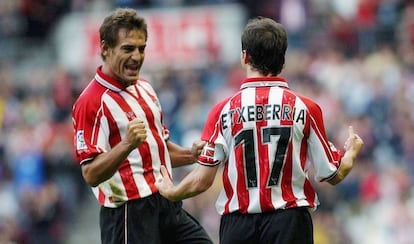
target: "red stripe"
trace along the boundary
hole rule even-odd
[[[315,205],[316,193],[313,187],[308,179],[306,179],[304,185],[304,190],[305,196],[311,208],[315,207]]]
[[[141,156],[142,154],[143,168],[143,175],[152,192],[157,192],[157,190],[154,184],[155,180],[155,177],[153,173],[152,161],[152,157],[150,152],[150,148],[148,143],[142,143],[138,148]]]
[[[105,195],[101,189],[99,187],[98,192],[98,200],[100,204],[101,205],[103,206],[105,202]]]
[[[260,189],[260,194],[259,194],[261,210],[262,212],[266,212],[270,211],[274,209],[272,202],[271,193],[271,188],[268,187],[268,183],[270,171],[270,165],[273,160],[273,158],[269,160],[269,154],[268,150],[270,145],[261,143],[262,141],[262,128],[267,126],[268,124],[267,120],[263,119],[260,121],[259,119],[256,123],[256,131],[257,137],[258,155],[259,163],[258,161],[259,169]],[[256,89],[256,105],[263,105],[269,103],[269,97],[270,87],[260,87]]]
[[[228,174],[228,163],[226,163],[224,167],[224,169],[222,175],[223,184],[224,190],[228,200],[225,205],[224,209],[223,214],[226,214],[230,212],[229,207],[231,198],[232,200],[234,193],[234,192],[231,186],[230,180]]]
[[[239,211],[242,213],[247,213],[248,206],[249,200],[249,194],[247,189],[246,182],[244,159],[244,152],[243,145],[238,146],[240,147],[235,148],[235,161],[237,173],[237,187],[236,185],[239,205]]]
[[[136,199],[140,197],[139,191],[136,185],[135,179],[133,177],[133,173],[128,159],[126,159],[120,166],[118,169],[121,179],[125,188],[126,196],[127,194],[128,199]],[[110,131],[114,133],[109,136],[109,142],[112,148],[118,144],[122,139],[118,128],[116,123],[109,123]],[[132,111],[128,104],[126,103],[118,93],[112,93],[111,96],[120,106],[124,112]],[[105,107],[105,113],[110,121],[115,121],[115,120],[107,107]]]
[[[284,90],[282,96],[282,111],[280,124],[283,125],[293,125],[293,108],[295,107],[296,97],[296,96],[287,90]],[[288,113],[288,117],[285,119],[284,120],[285,115],[283,114],[285,114],[284,110],[286,106],[288,106],[290,107],[290,111]]]
[[[304,124],[303,135],[304,135],[301,142],[300,150],[300,154],[301,166],[303,170],[304,170],[307,159],[307,149],[308,149],[307,145],[307,141],[309,137],[310,131],[310,119],[308,114],[306,114],[305,125]]]
[[[281,188],[282,196],[283,200],[287,203],[286,208],[292,207],[296,205],[296,198],[294,195],[292,187],[292,147],[292,141],[290,141],[288,147],[284,165],[283,168],[283,173],[281,181]],[[295,105],[296,100],[296,96],[290,92],[286,90],[282,94],[282,108],[281,125],[293,125],[293,109]],[[284,107],[289,105],[291,109],[287,119],[283,119]]]
[[[281,187],[282,197],[286,204],[285,208],[288,208],[295,207],[297,198],[294,195],[292,188],[292,142],[289,143],[289,144],[285,161],[285,164],[283,168],[283,174],[281,183]]]

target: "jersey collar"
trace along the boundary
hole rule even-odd
[[[284,87],[288,88],[288,86],[287,82],[284,78],[280,77],[254,77],[252,78],[248,78],[244,79],[241,85],[241,89],[243,89],[249,87],[255,87],[274,86]]]
[[[126,87],[113,78],[107,75],[102,72],[102,66],[99,66],[97,69],[95,77],[95,80],[102,85],[107,88],[114,91],[119,92],[126,89]]]

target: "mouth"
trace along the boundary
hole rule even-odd
[[[124,66],[124,68],[126,75],[131,76],[137,76],[139,71],[139,65],[137,64],[128,64]]]

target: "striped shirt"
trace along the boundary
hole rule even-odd
[[[216,207],[219,214],[226,214],[237,211],[241,213],[260,213],[283,209],[306,206],[315,210],[319,203],[317,195],[308,178],[309,166],[313,166],[315,179],[319,181],[325,181],[335,176],[340,165],[341,153],[331,146],[326,136],[321,108],[315,102],[290,90],[286,81],[280,77],[245,78],[240,90],[234,95],[215,105],[209,113],[202,135],[202,140],[208,141],[198,160],[200,164],[210,166],[221,164],[223,188],[216,202]]]
[[[92,187],[93,192],[101,205],[108,207],[117,207],[129,200],[142,198],[150,195],[158,191],[154,184],[156,178],[160,177],[160,166],[165,165],[171,172],[171,165],[166,143],[169,136],[169,132],[162,122],[162,113],[159,101],[152,87],[147,81],[140,79],[134,84],[125,88],[115,80],[103,74],[99,66],[94,78],[78,98],[74,105],[72,114],[75,134],[74,139],[75,154],[80,164],[90,161],[100,153],[108,152],[126,136],[127,123],[135,118],[143,120],[148,131],[146,140],[137,149],[132,151],[113,176],[96,187]]]

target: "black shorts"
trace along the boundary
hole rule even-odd
[[[182,208],[182,202],[172,202],[157,194],[145,198],[128,202],[117,208],[113,208],[101,207],[100,214],[101,243],[106,244],[137,244],[190,243],[204,243],[209,244],[213,243],[204,229],[195,219]]]
[[[273,212],[258,214],[247,214],[233,213],[222,216],[220,226],[220,244],[256,244],[260,243],[273,244],[313,244],[313,225],[310,213],[307,208],[291,208],[293,209],[279,210]]]

